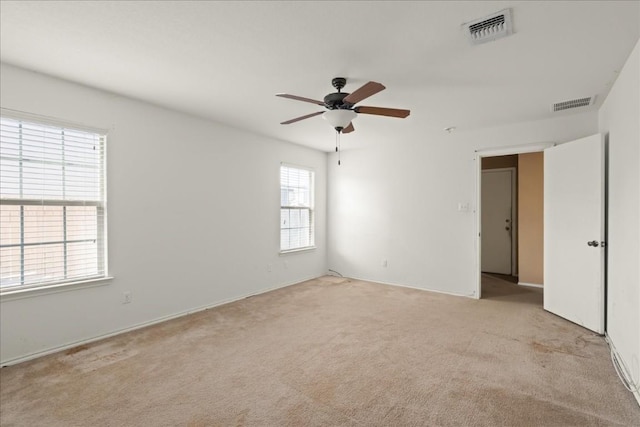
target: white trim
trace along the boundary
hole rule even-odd
[[[101,134],[101,135],[106,137],[110,130],[106,128],[97,127],[62,119],[55,117],[47,116],[11,109],[0,107],[0,114],[1,116],[17,120],[22,120],[36,124],[40,124],[63,127],[64,128]]]
[[[499,148],[491,147],[475,150],[476,153],[482,157],[490,157],[506,155],[521,154],[526,153],[543,151],[548,148],[554,147],[558,143],[550,142],[544,142],[542,143],[537,143],[527,144],[512,146],[503,147]]]
[[[476,253],[476,289],[475,293],[472,297],[479,299],[481,298],[481,283],[482,279],[481,264],[481,242],[479,233],[481,228],[481,207],[480,205],[482,168],[481,163],[482,158],[505,155],[521,154],[535,152],[539,152],[556,145],[556,143],[550,142],[542,142],[497,148],[493,147],[489,148],[483,148],[475,150],[475,187],[476,205],[474,226],[475,224],[474,234]]]
[[[316,173],[315,172],[315,168],[314,167],[302,165],[291,163],[280,161],[280,166],[305,170]]]
[[[362,278],[354,277],[340,276],[346,279],[351,279],[364,281],[372,283],[412,289],[428,292],[431,292],[453,296],[458,297],[464,297],[478,299],[473,295],[467,295],[463,294],[444,291],[424,288],[402,284],[387,282],[371,279]]]
[[[543,288],[543,285],[541,284],[537,284],[522,282],[521,282],[516,283],[520,286],[530,287],[539,288]]]
[[[34,285],[30,287],[13,289],[9,289],[0,293],[0,303],[22,299],[58,293],[106,285],[113,281],[113,276],[106,276],[97,278],[77,281],[73,282],[65,282],[48,285]]]
[[[314,250],[318,248],[315,246],[310,246],[306,247],[298,248],[286,250],[281,250],[278,255],[286,255],[301,252],[313,251]]]
[[[306,278],[299,279],[294,282],[288,282],[284,284],[274,286],[260,291],[249,293],[236,297],[227,299],[195,308],[169,315],[160,317],[153,320],[137,324],[133,326],[121,329],[105,334],[73,342],[11,359],[0,361],[0,366],[4,367],[24,362],[44,356],[69,349],[81,345],[87,344],[139,329],[191,314],[234,302],[246,298],[262,294],[308,281],[323,276],[315,276]]]

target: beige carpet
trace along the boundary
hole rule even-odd
[[[640,407],[615,376],[604,339],[541,309],[541,291],[487,277],[483,289],[486,299],[476,300],[346,279],[324,277],[54,355],[0,370],[0,423],[4,426],[301,426],[415,426],[426,425],[541,426],[640,425]]]

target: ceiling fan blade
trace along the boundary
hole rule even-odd
[[[357,113],[377,115],[384,116],[401,118],[405,118],[410,115],[410,110],[389,108],[361,106],[354,109]]]
[[[352,93],[346,96],[342,101],[353,105],[385,89],[385,86],[381,84],[376,82],[370,81],[362,86],[358,89]]]
[[[324,111],[318,111],[320,112],[316,112],[302,116],[283,122],[280,123],[283,125],[290,124],[296,122],[309,118],[319,115],[324,113]]]
[[[312,103],[317,105],[324,106],[324,102],[322,101],[312,99],[283,93],[278,93],[280,94],[276,94],[276,96],[295,100]]]
[[[353,122],[350,122],[350,124],[342,130],[343,135],[344,134],[349,133],[355,131],[355,129],[353,125]]]

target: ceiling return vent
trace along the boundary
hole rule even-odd
[[[474,45],[485,43],[507,36],[513,33],[512,26],[511,9],[505,9],[486,17],[463,24],[463,27],[471,44]]]
[[[565,110],[571,109],[593,105],[597,96],[590,96],[592,97],[587,97],[554,103],[551,108],[551,112],[557,112]]]

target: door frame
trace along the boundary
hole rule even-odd
[[[482,180],[482,173],[501,172],[509,171],[511,175],[511,220],[509,225],[511,228],[511,240],[510,263],[510,274],[514,277],[517,273],[517,250],[516,246],[517,238],[517,228],[518,224],[517,217],[517,167],[506,167],[504,168],[497,168],[481,170],[480,175]],[[481,234],[482,227],[481,215],[480,218],[480,236]],[[481,200],[481,190],[478,198]],[[482,188],[482,181],[480,181],[480,188]],[[490,156],[481,156],[485,158]],[[482,260],[480,257],[480,264]],[[480,208],[481,203],[479,203]]]
[[[475,150],[475,165],[476,169],[474,177],[475,183],[475,188],[476,208],[474,212],[475,217],[474,226],[475,224],[474,234],[476,253],[476,289],[474,293],[474,299],[481,299],[481,281],[482,277],[481,266],[481,238],[480,234],[481,228],[481,196],[482,158],[509,155],[539,152],[556,145],[554,142],[536,143],[502,147],[498,148],[494,147]]]

